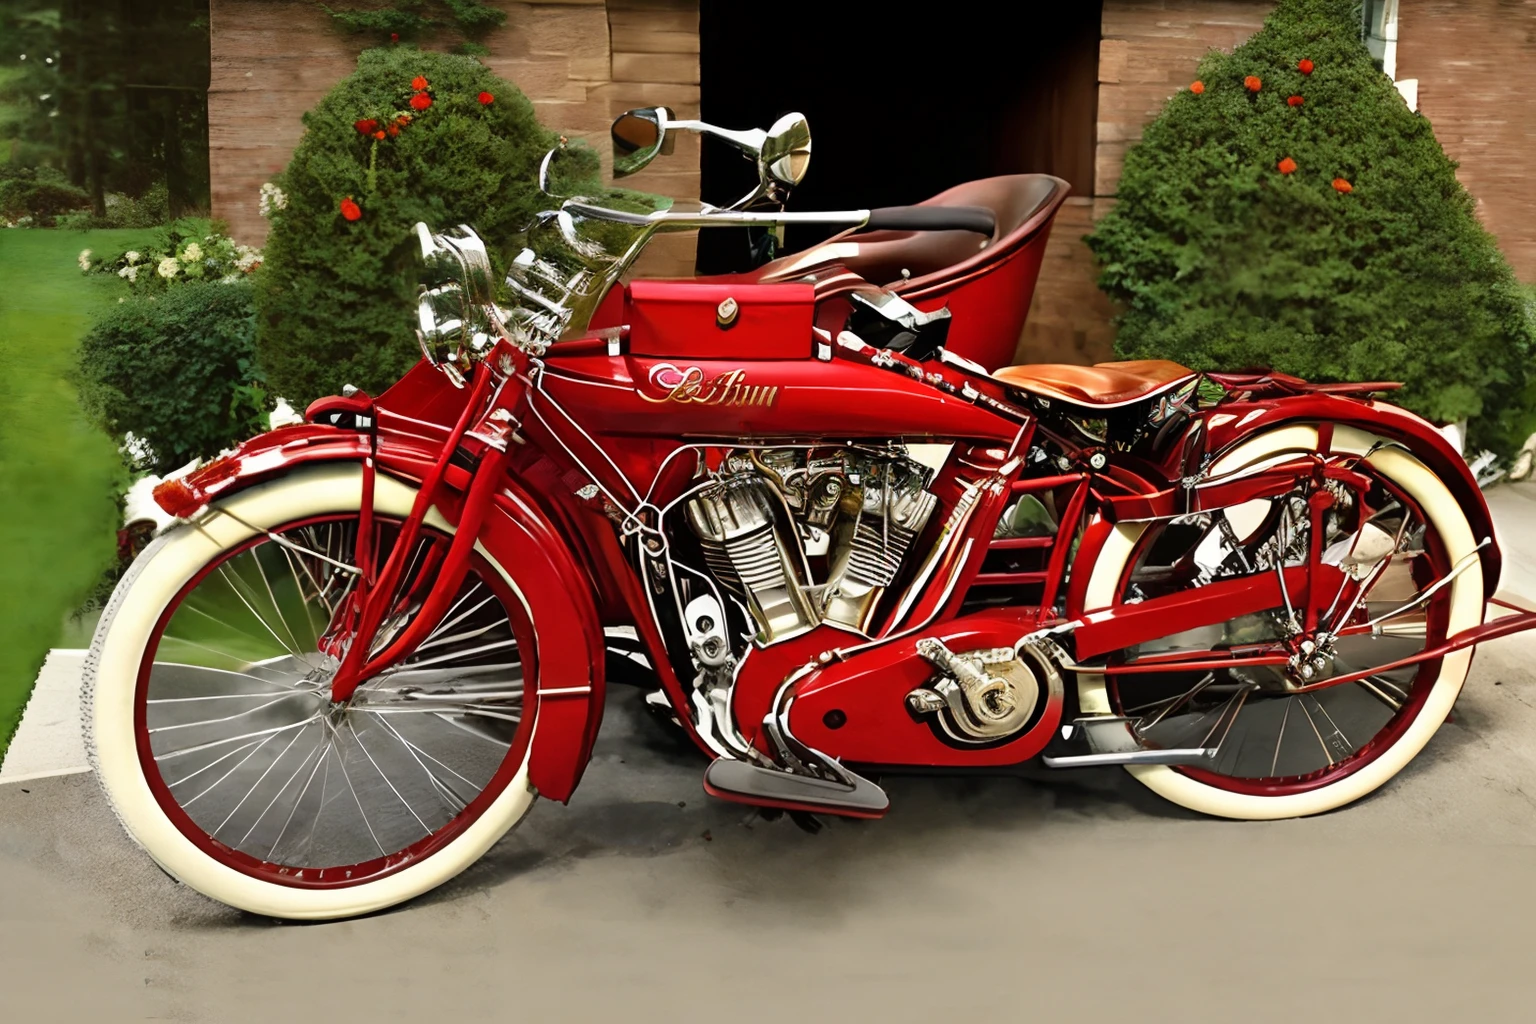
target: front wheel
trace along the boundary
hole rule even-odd
[[[1293,665],[1193,672],[1085,674],[1078,678],[1083,712],[1137,718],[1141,734],[1155,746],[1216,748],[1217,756],[1206,766],[1135,766],[1128,769],[1141,783],[1173,802],[1203,813],[1238,819],[1274,819],[1326,812],[1367,795],[1398,773],[1426,744],[1449,714],[1469,669],[1472,650],[1392,667],[1483,621],[1483,576],[1470,524],[1455,498],[1431,470],[1400,446],[1358,429],[1337,425],[1330,444],[1332,460],[1353,470],[1353,484],[1329,480],[1319,558],[1328,582],[1310,578],[1281,606],[1211,627],[1167,636],[1122,653],[1114,665],[1186,651],[1238,649],[1300,652]],[[1216,578],[1275,572],[1311,564],[1313,549],[1306,480],[1292,494],[1174,520],[1117,525],[1094,568],[1084,604],[1091,610],[1194,591]],[[1217,460],[1209,475],[1218,476],[1316,451],[1319,433],[1313,425],[1295,425],[1260,434]],[[1297,605],[1316,586],[1323,598],[1317,624],[1309,627]],[[1330,686],[1329,678],[1364,677]]]
[[[326,919],[375,911],[423,893],[467,868],[523,816],[536,798],[526,773],[531,720],[523,714],[525,688],[535,688],[538,666],[531,613],[512,574],[479,548],[444,620],[409,658],[366,682],[344,703],[331,702],[329,683],[345,640],[337,631],[351,589],[362,472],[350,464],[302,470],[242,492],[155,540],[124,577],[102,619],[87,660],[83,696],[88,749],[109,801],[129,834],[170,874],[212,898],[244,910],[281,918]],[[377,645],[407,626],[433,580],[454,531],[435,511],[423,525]],[[376,480],[374,536],[385,553],[416,492],[381,474]]]

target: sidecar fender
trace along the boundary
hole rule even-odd
[[[570,798],[584,771],[602,716],[605,693],[605,647],[591,579],[574,556],[563,534],[522,483],[508,476],[481,528],[479,544],[507,573],[526,606],[536,634],[537,688],[525,697],[525,713],[534,715],[528,777],[541,795],[564,802]],[[155,501],[170,515],[189,518],[212,501],[306,464],[321,462],[361,462],[369,456],[369,436],[350,430],[305,423],[260,435],[180,478],[165,481],[155,489]],[[376,457],[379,470],[411,483],[419,481],[435,459],[435,451],[381,440]],[[448,521],[456,524],[469,473],[458,466],[449,466],[444,493],[437,506]]]

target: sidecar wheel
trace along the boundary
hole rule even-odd
[[[1164,731],[1160,746],[1206,745],[1222,709],[1236,707],[1214,763],[1208,767],[1136,766],[1127,768],[1139,782],[1178,805],[1215,816],[1258,821],[1323,813],[1364,797],[1397,774],[1427,743],[1448,716],[1469,670],[1472,649],[1367,677],[1361,683],[1290,694],[1281,669],[1079,677],[1079,697],[1084,713],[1140,716],[1151,738]],[[1393,494],[1406,513],[1391,555],[1374,582],[1365,583],[1359,606],[1340,619],[1353,633],[1339,636],[1332,675],[1389,665],[1483,622],[1483,577],[1472,530],[1456,499],[1434,473],[1407,451],[1361,429],[1338,425],[1333,434],[1332,453],[1362,456],[1359,467],[1372,481],[1372,499],[1390,508]],[[1091,611],[1179,587],[1166,579],[1189,561],[1178,554],[1186,545],[1169,537],[1176,524],[1125,523],[1117,526],[1093,570],[1084,605]],[[1234,471],[1286,453],[1315,452],[1318,434],[1314,425],[1294,425],[1260,434],[1220,458],[1211,475]],[[1283,639],[1282,608],[1227,625],[1224,643],[1265,642]],[[1210,647],[1210,638],[1179,635],[1141,646],[1138,655]],[[1465,561],[1463,570],[1411,612],[1398,610]],[[1275,629],[1275,635],[1233,637],[1233,631]],[[1261,537],[1279,517],[1275,512],[1252,536]],[[1194,739],[1179,741],[1170,735],[1181,728]],[[1386,628],[1369,628],[1374,619],[1383,619]]]
[[[534,688],[538,669],[531,613],[514,576],[477,545],[467,580],[439,631],[399,666],[365,682],[348,703],[332,705],[327,682],[336,660],[321,652],[334,612],[354,576],[336,567],[352,559],[362,473],[354,464],[303,469],[248,489],[155,539],[120,583],[99,625],[87,660],[82,697],[88,751],[110,804],[128,833],[170,875],[228,906],[275,918],[330,919],[372,912],[424,893],[469,867],[523,816],[535,800],[526,765],[533,718],[521,715],[523,687]],[[402,617],[429,581],[454,528],[433,511],[400,588]],[[380,474],[375,493],[376,536],[386,536],[409,512],[416,491]]]

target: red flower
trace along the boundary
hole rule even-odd
[[[494,101],[494,97],[490,92],[483,91],[478,94],[478,100],[481,105],[491,105]]]
[[[1298,63],[1298,69],[1305,75],[1310,75],[1314,69],[1314,63],[1309,59],[1303,58]]]
[[[1244,78],[1243,83],[1245,87],[1249,92],[1256,93],[1261,90],[1262,84],[1261,78],[1251,75]]]
[[[428,81],[422,76],[418,75],[412,79],[411,84],[412,90],[421,91],[428,88]]]
[[[366,135],[370,134],[376,130],[379,122],[375,119],[365,119],[354,122],[354,128],[360,133]]]
[[[392,43],[398,43],[400,38],[399,33],[390,33],[390,39]]]
[[[392,124],[387,127],[387,134],[392,137],[399,135],[400,128],[398,124]]]
[[[1298,166],[1294,160],[1289,157],[1285,157],[1278,163],[1277,168],[1282,175],[1288,175],[1297,170]]]
[[[341,201],[340,206],[340,211],[345,220],[350,222],[354,222],[360,219],[362,215],[362,209],[354,200],[350,195]]]
[[[1292,107],[1298,107],[1304,104],[1304,98],[1300,95],[1290,95],[1287,100],[1288,105]]]
[[[1205,87],[1202,81],[1196,80],[1189,87],[1191,93],[1198,95],[1202,94],[1205,90]]]
[[[1341,177],[1336,177],[1332,182],[1332,186],[1338,193],[1345,194],[1352,192],[1352,186],[1349,181]]]
[[[373,137],[378,140],[383,140],[386,136],[386,131],[382,129],[373,132]]]
[[[417,111],[424,111],[430,107],[433,101],[430,96],[423,92],[418,92],[410,99],[409,104],[411,108]]]

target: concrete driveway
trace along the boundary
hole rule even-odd
[[[168,1019],[190,1021],[822,1021],[1531,1021],[1536,1008],[1536,638],[1516,637],[1483,648],[1454,716],[1421,757],[1377,795],[1331,815],[1272,824],[1203,820],[1157,800],[1118,770],[976,778],[885,777],[894,809],[882,823],[833,821],[818,835],[703,796],[701,760],[643,715],[638,691],[615,686],[594,764],[570,807],[541,803],[523,825],[459,880],[406,906],[365,919],[322,925],[282,925],[222,908],[165,877],[119,830],[89,774],[0,785],[0,1019],[15,1021]],[[1536,522],[1536,495],[1502,487],[1493,492],[1506,546],[1519,546]]]
[[[700,763],[642,716],[636,690],[615,691],[596,760],[571,807],[543,804],[481,863],[449,885],[407,906],[365,919],[324,925],[282,925],[227,910],[170,881],[122,835],[88,774],[0,786],[0,995],[7,1020],[367,1021],[372,1020],[977,1020],[1531,1020],[1536,992],[1536,692],[1536,644],[1510,639],[1480,654],[1455,718],[1411,767],[1379,794],[1341,812],[1301,821],[1246,824],[1197,819],[1157,800],[1116,770],[990,779],[886,777],[894,809],[883,823],[831,822],[818,836],[703,796]]]

